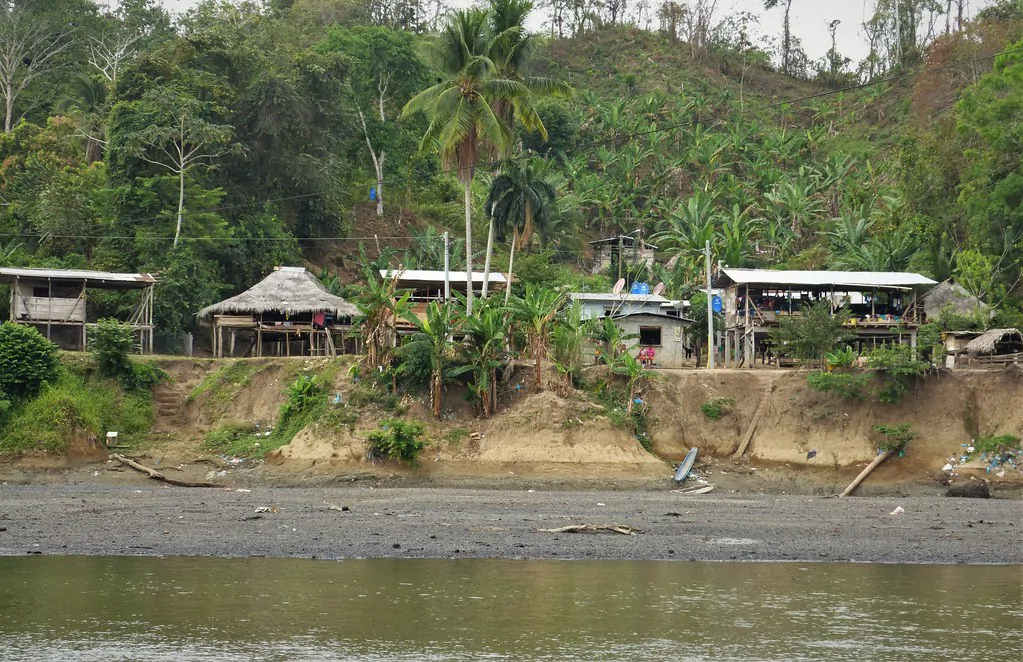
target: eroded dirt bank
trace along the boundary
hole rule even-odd
[[[641,394],[646,403],[652,452],[645,451],[629,426],[611,416],[606,406],[579,391],[564,398],[551,392],[531,393],[531,372],[521,368],[512,382],[504,385],[498,414],[487,420],[476,419],[457,383],[448,388],[442,421],[433,420],[422,398],[406,397],[385,407],[329,360],[295,359],[240,361],[169,361],[161,364],[173,377],[155,393],[157,418],[151,438],[129,455],[186,479],[209,479],[227,486],[277,485],[310,486],[366,480],[378,485],[431,485],[477,487],[587,489],[671,489],[672,466],[692,447],[700,449],[697,471],[721,493],[835,494],[874,457],[877,439],[873,426],[909,423],[918,434],[903,457],[881,465],[857,493],[939,495],[945,490],[939,479],[990,481],[994,496],[1015,498],[1023,494],[1023,473],[1011,469],[1001,476],[976,468],[957,469],[958,476],[941,475],[948,456],[964,453],[963,445],[980,436],[1007,434],[1023,436],[1023,372],[955,372],[929,378],[897,405],[848,400],[810,390],[803,371],[662,371]],[[330,374],[329,390],[341,402],[328,417],[301,430],[289,444],[268,454],[265,462],[234,457],[203,442],[226,424],[243,430],[254,439],[274,425],[288,386],[299,374]],[[134,485],[138,477],[101,457],[25,457],[0,460],[0,482]],[[423,421],[430,444],[416,468],[368,460],[366,433],[395,414]],[[700,411],[703,404],[724,398],[730,411],[715,421]],[[748,438],[745,457],[732,460],[733,452]]]
[[[249,491],[163,487],[150,485],[142,487],[60,486],[0,486],[0,554],[47,554],[273,556],[333,558],[370,557],[742,560],[772,560],[943,563],[1023,563],[1023,523],[1018,502],[1003,500],[912,498],[859,498],[835,499],[799,496],[757,496],[745,497],[685,496],[670,492],[575,492],[488,490],[331,488],[253,488]],[[641,531],[636,536],[611,533],[554,533],[537,530],[582,523],[627,525]],[[888,514],[898,506],[905,510],[901,515]]]

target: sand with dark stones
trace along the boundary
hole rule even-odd
[[[628,559],[891,562],[896,563],[1023,563],[1023,501],[926,497],[868,497],[832,498],[772,495],[684,496],[667,490],[627,492],[344,487],[310,488],[193,489],[149,484],[140,487],[68,485],[0,485],[0,554],[260,556],[339,558],[350,557]],[[583,523],[627,525],[642,531],[632,536],[609,533],[553,534],[539,530]],[[888,514],[899,505],[903,514]]]

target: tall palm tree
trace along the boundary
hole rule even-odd
[[[421,148],[438,147],[445,168],[457,169],[459,178],[464,187],[466,247],[467,312],[471,313],[473,301],[472,260],[471,188],[479,155],[489,149],[506,150],[512,141],[511,129],[494,111],[491,104],[499,98],[515,99],[528,98],[528,89],[523,83],[500,77],[490,54],[488,12],[472,8],[453,12],[438,36],[426,44],[426,56],[441,74],[437,83],[413,97],[402,110],[401,116],[405,117],[422,112],[429,123],[421,143]]]
[[[452,308],[449,304],[433,301],[427,306],[425,318],[421,319],[409,311],[405,311],[405,318],[417,328],[413,336],[396,350],[399,356],[420,352],[429,358],[431,372],[430,387],[432,409],[435,417],[439,419],[441,414],[444,380],[451,375],[447,367],[450,361],[452,345],[450,338],[455,329],[455,319]]]
[[[547,288],[527,284],[523,298],[514,297],[511,306],[515,319],[523,325],[526,337],[529,353],[534,362],[534,387],[537,392],[543,390],[542,372],[544,359],[547,355],[553,323],[563,300],[563,295]]]
[[[530,0],[490,0],[490,30],[489,53],[491,61],[495,64],[498,77],[520,83],[528,90],[526,94],[515,96],[498,96],[490,102],[495,115],[510,129],[511,137],[508,148],[515,143],[516,126],[520,125],[529,133],[537,132],[546,141],[548,137],[546,129],[533,104],[534,100],[541,96],[568,96],[572,90],[567,84],[548,78],[533,76],[531,71],[536,43],[535,37],[525,30],[525,21],[535,4]],[[488,237],[484,270],[483,297],[487,296],[493,251],[495,228],[492,221],[488,226]],[[492,148],[492,157],[496,159],[504,156],[501,149]]]
[[[55,106],[54,110],[59,113],[69,113],[75,116],[79,130],[86,140],[85,158],[88,165],[102,159],[102,149],[105,142],[103,120],[108,109],[107,100],[107,88],[104,83],[84,73],[79,73],[70,80],[67,95],[60,99]]]
[[[485,214],[490,220],[490,227],[502,238],[512,228],[512,239],[509,263],[508,280],[505,296],[505,306],[509,303],[516,247],[528,246],[537,227],[544,228],[549,220],[549,209],[556,196],[555,188],[544,178],[545,173],[542,164],[529,162],[512,162],[506,170],[493,181],[488,199],[485,204]]]

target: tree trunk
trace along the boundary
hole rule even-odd
[[[439,370],[435,370],[433,378],[433,411],[435,418],[440,419],[442,406],[442,391],[443,387],[442,378],[442,372]]]
[[[13,108],[14,96],[9,87],[5,86],[5,130],[4,128],[5,133],[9,133],[12,128]]]
[[[890,451],[884,451],[877,455],[874,459],[839,496],[844,497],[850,494],[873,470],[887,459],[891,455]]]
[[[182,227],[185,179],[185,171],[184,167],[179,167],[179,195],[177,217],[176,230],[173,245],[176,248],[179,242]]]
[[[472,237],[471,214],[471,191],[472,175],[470,170],[469,176],[465,178],[464,185],[465,227],[465,260],[466,258],[467,306],[466,311],[468,316],[472,314],[474,296],[472,278]]]
[[[378,217],[383,215],[384,211],[383,202],[383,187],[384,181],[383,168],[384,160],[386,155],[384,151],[381,151],[379,158],[374,158],[374,164],[376,172],[377,180],[376,196],[377,198],[376,212]]]
[[[539,392],[543,390],[542,372],[542,356],[543,348],[538,339],[532,343],[534,360],[534,369],[535,373],[534,378],[534,387],[536,392]]]
[[[489,290],[489,281],[491,270],[491,265],[494,246],[495,225],[492,217],[489,221],[487,246],[486,251],[484,273],[484,279],[482,287],[482,298],[487,298]]]
[[[516,226],[513,231],[513,235],[510,253],[508,275],[506,286],[505,300],[504,302],[506,307],[509,303],[513,273],[513,268],[516,245],[518,242],[518,231]]]
[[[635,385],[630,383],[628,391],[628,402],[626,412],[628,415],[632,415],[634,400],[635,399],[634,394]]]

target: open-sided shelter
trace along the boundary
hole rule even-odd
[[[1014,328],[990,329],[969,342],[966,347],[969,364],[1007,365],[1012,364],[1023,364],[1023,333],[1019,330]]]
[[[262,356],[266,350],[274,354],[290,356],[293,352],[297,355],[338,355],[335,333],[343,347],[346,332],[350,330],[353,318],[359,314],[358,308],[341,297],[331,294],[321,282],[303,267],[276,267],[271,274],[245,292],[202,309],[199,313],[200,318],[212,318],[214,356],[221,357],[225,354],[224,330],[228,331],[227,355],[234,356],[237,332],[251,336],[251,347],[245,351],[245,355]]]
[[[724,267],[717,274],[716,285],[724,288],[725,342],[726,367],[731,359],[731,347],[735,349],[735,360],[752,367],[754,355],[767,339],[771,328],[779,326],[779,319],[801,315],[804,306],[824,300],[829,301],[834,311],[844,307],[851,312],[849,327],[859,348],[887,342],[902,342],[905,337],[915,346],[917,328],[924,320],[918,301],[918,291],[936,282],[919,274],[902,272],[797,271],[728,268]]]
[[[10,322],[35,326],[48,338],[65,348],[85,351],[87,344],[89,320],[87,301],[89,290],[133,291],[138,293],[132,312],[126,321],[138,334],[138,347],[141,353],[151,353],[153,346],[153,300],[156,278],[151,274],[106,272],[83,270],[24,268],[0,268],[0,283],[10,283]]]

